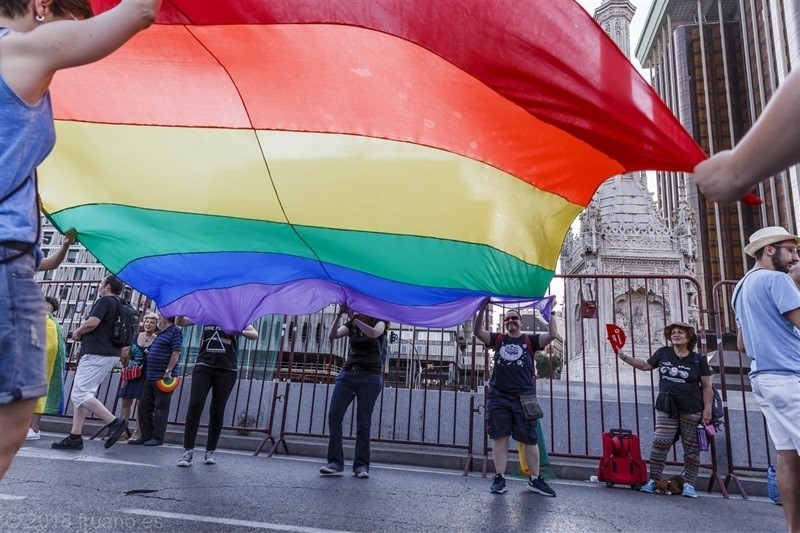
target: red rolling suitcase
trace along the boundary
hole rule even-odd
[[[597,477],[599,481],[605,482],[607,487],[612,487],[616,484],[628,485],[635,490],[639,490],[648,480],[646,465],[642,459],[638,435],[633,434],[631,430],[619,429],[612,429],[602,435],[603,454],[598,471]]]

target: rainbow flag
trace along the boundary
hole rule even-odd
[[[51,220],[61,229],[76,228],[81,242],[111,271],[158,303],[164,312],[236,330],[265,313],[312,313],[333,302],[345,302],[361,312],[408,324],[445,327],[467,319],[487,296],[499,302],[533,300],[546,294],[566,231],[603,181],[616,174],[643,169],[689,171],[705,156],[663,103],[591,17],[574,0],[165,0],[157,23],[100,63],[59,73],[52,85],[58,136],[56,149],[40,171],[40,192]],[[115,3],[106,0],[93,2],[100,12]]]

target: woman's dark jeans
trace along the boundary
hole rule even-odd
[[[360,467],[369,467],[370,457],[370,442],[371,422],[375,403],[382,389],[382,380],[381,375],[359,370],[342,370],[337,377],[331,400],[329,414],[329,430],[330,436],[327,457],[329,463],[333,463],[343,467],[344,463],[342,425],[345,412],[355,398],[357,402],[356,411],[357,428],[353,467],[354,471]]]

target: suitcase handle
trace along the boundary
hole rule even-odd
[[[609,432],[612,436],[632,436],[633,434],[632,430],[630,430],[618,428],[619,429],[610,429]]]

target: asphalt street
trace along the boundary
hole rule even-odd
[[[183,451],[177,446],[145,448],[120,443],[106,451],[100,441],[88,441],[81,452],[53,451],[49,445],[62,435],[44,434],[42,440],[24,445],[0,486],[0,530],[5,531],[150,531],[161,530],[201,532],[265,530],[303,532],[344,531],[385,532],[554,531],[562,532],[639,531],[718,531],[723,532],[786,531],[782,510],[763,498],[739,499],[703,494],[695,500],[674,496],[656,496],[590,482],[554,480],[551,484],[559,494],[553,499],[527,491],[523,479],[509,479],[509,491],[502,496],[489,493],[490,479],[475,473],[463,477],[459,472],[377,464],[372,465],[369,480],[353,478],[349,470],[341,477],[323,478],[317,472],[323,461],[306,458],[253,456],[245,452],[218,450],[218,465],[202,465],[202,448],[196,452],[195,463],[187,469],[175,466]]]

